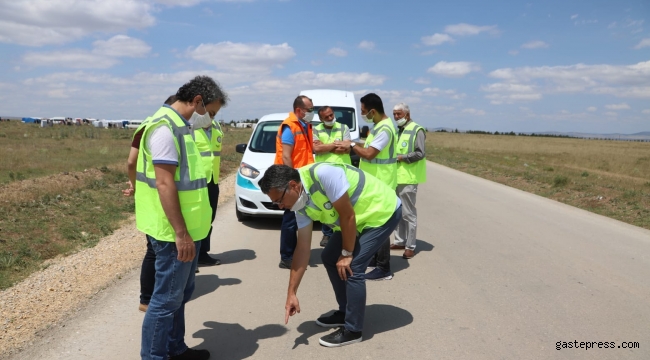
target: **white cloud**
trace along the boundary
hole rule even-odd
[[[23,61],[27,64],[33,66],[59,67],[76,68],[80,69],[85,68],[91,68],[100,69],[112,67],[119,62],[116,58],[95,54],[85,50],[77,49],[71,49],[63,51],[43,52],[39,53],[35,52],[29,52],[23,56]]]
[[[122,35],[117,35],[107,40],[98,40],[93,43],[94,48],[93,53],[106,56],[115,57],[143,57],[150,53],[151,47],[141,40]]]
[[[452,62],[440,61],[426,71],[430,73],[447,77],[462,77],[472,72],[480,71],[480,66],[477,64],[469,62]]]
[[[606,112],[605,115],[613,117],[616,117],[618,114],[615,112]]]
[[[414,83],[419,84],[426,85],[430,83],[431,81],[429,79],[420,77],[414,80]]]
[[[537,67],[503,68],[492,71],[489,76],[510,84],[528,84],[536,87],[547,93],[582,93],[605,94],[623,97],[650,98],[650,61],[629,65],[590,65],[580,64],[565,66],[543,66]]]
[[[498,33],[497,27],[496,25],[488,26],[480,26],[463,23],[453,25],[449,25],[445,27],[445,32],[452,35],[461,36],[479,35],[482,32],[488,32],[492,34]]]
[[[589,107],[586,110],[590,112],[594,112],[597,111],[597,108],[593,106]]]
[[[289,81],[308,86],[334,87],[357,86],[363,85],[372,86],[381,86],[387,78],[385,76],[368,73],[348,73],[344,72],[334,73],[316,73],[308,71],[303,71],[288,76]]]
[[[646,109],[642,110],[642,113],[645,114],[650,114],[650,109]]]
[[[120,63],[116,58],[123,57],[144,57],[150,52],[151,47],[141,40],[122,35],[117,35],[107,40],[98,40],[93,43],[93,48],[91,51],[80,49],[70,49],[47,52],[29,52],[23,56],[23,61],[27,64],[33,66],[60,67],[81,69],[86,68],[108,68]]]
[[[646,47],[650,47],[650,38],[644,38],[633,48],[636,49],[640,49]]]
[[[294,49],[286,43],[277,45],[265,44],[256,44],[234,43],[228,41],[215,44],[201,44],[195,48],[189,48],[186,53],[190,58],[216,67],[221,70],[251,73],[268,73],[274,68],[279,67],[287,62],[296,55]]]
[[[121,32],[133,28],[144,28],[154,25],[155,19],[152,14],[153,8],[149,1],[127,0],[88,0],[84,1],[70,0],[5,0],[0,8],[0,42],[11,43],[30,46],[39,46],[51,44],[62,44],[82,38],[94,32]]]
[[[522,94],[518,93],[503,94],[499,93],[495,93],[484,96],[489,99],[491,104],[495,105],[508,104],[512,104],[516,102],[536,101],[542,99],[542,94],[538,93],[526,93]]]
[[[437,105],[433,107],[435,109],[442,112],[447,112],[452,111],[456,108],[452,106],[445,106]]]
[[[447,34],[445,34],[435,33],[434,35],[426,36],[422,37],[421,40],[424,45],[431,46],[435,46],[440,45],[446,42],[453,42],[454,40],[452,37]]]
[[[485,111],[483,110],[479,110],[472,108],[466,108],[461,111],[464,113],[466,113],[479,116],[485,115]]]
[[[514,56],[518,55],[519,51],[517,50],[511,50],[507,53],[510,55]]]
[[[539,41],[531,41],[520,46],[522,47],[520,48],[531,49],[548,48],[549,46],[546,42],[537,40]]]
[[[571,16],[570,19],[573,20],[577,18],[578,18],[579,15],[577,14],[575,14]]]
[[[343,49],[335,47],[328,50],[328,54],[339,57],[343,57],[347,56],[347,51]]]
[[[359,43],[358,48],[360,49],[369,51],[374,49],[375,47],[375,43],[371,41],[364,40]]]
[[[630,109],[630,106],[626,103],[621,103],[619,104],[611,104],[605,105],[606,108],[610,110],[626,110]]]

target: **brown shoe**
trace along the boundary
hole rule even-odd
[[[148,304],[141,304],[143,303],[139,304],[139,311],[144,312],[146,313],[148,308]]]
[[[406,249],[402,257],[405,259],[412,259],[414,256],[415,255],[414,250]]]
[[[405,248],[405,246],[404,246],[393,244],[390,245],[390,250],[404,250]]]

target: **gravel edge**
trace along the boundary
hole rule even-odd
[[[84,307],[98,293],[119,281],[124,275],[140,266],[146,248],[144,235],[136,229],[134,216],[130,216],[113,234],[101,239],[95,247],[81,250],[68,256],[47,261],[43,270],[34,273],[16,285],[0,292],[0,359],[18,353],[25,346],[31,345],[41,332],[55,327],[61,322]],[[219,206],[234,197],[235,174],[231,174],[220,181]],[[134,307],[139,299],[133,299]]]

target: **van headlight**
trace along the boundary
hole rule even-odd
[[[242,162],[240,166],[240,173],[242,176],[254,179],[259,176],[260,172],[258,170],[251,166],[247,164]]]

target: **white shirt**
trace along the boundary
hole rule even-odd
[[[178,166],[179,162],[179,154],[177,150],[173,135],[168,126],[161,125],[156,127],[148,137],[146,143],[146,150],[149,150],[152,157],[153,164],[169,164]]]
[[[319,165],[315,172],[323,187],[326,196],[331,203],[333,203],[340,199],[348,190],[350,186],[344,171],[342,168],[336,166],[326,165]],[[312,223],[312,219],[307,216],[305,209],[303,209],[295,212],[298,228],[304,228]],[[305,208],[314,204],[311,197],[310,197]],[[402,204],[398,197],[397,202],[396,209]],[[304,185],[304,178],[300,180]],[[304,187],[302,191],[306,191]]]
[[[386,131],[381,131],[376,137],[375,136],[369,146],[381,151],[387,146],[390,140],[390,136],[388,135]]]

